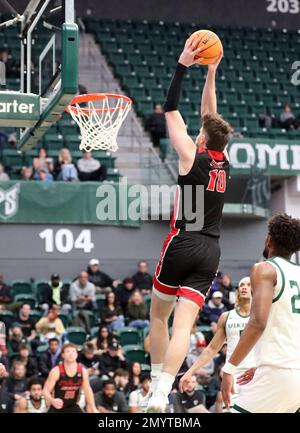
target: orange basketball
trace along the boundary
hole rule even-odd
[[[204,65],[215,63],[217,59],[223,51],[223,47],[221,41],[217,35],[213,32],[209,30],[200,30],[195,32],[188,38],[193,40],[198,39],[198,48],[205,46],[205,49],[196,56],[196,58],[202,58],[203,60],[195,62]]]

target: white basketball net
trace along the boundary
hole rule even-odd
[[[81,139],[80,150],[92,151],[93,150],[108,150],[114,152],[118,149],[117,141],[117,137],[119,130],[131,107],[131,101],[127,98],[119,97],[105,96],[98,99],[96,107],[93,101],[88,101],[86,106],[81,106],[80,103],[75,103],[69,106],[69,112],[74,120],[79,126],[81,133]]]

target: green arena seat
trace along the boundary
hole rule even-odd
[[[35,295],[33,294],[18,294],[14,296],[14,302],[19,303],[28,303],[31,307],[33,309],[35,308],[37,303],[37,299]]]
[[[78,346],[83,346],[87,338],[87,334],[85,330],[84,329],[80,327],[71,326],[66,329],[67,336],[67,340],[77,345]]]
[[[60,311],[58,316],[63,323],[64,327],[66,328],[70,325],[71,321],[71,317],[69,313],[65,311],[62,310]]]
[[[12,294],[13,296],[21,294],[32,294],[33,292],[32,284],[28,281],[20,280],[15,280],[11,282],[12,292]]]
[[[106,296],[105,294],[96,294],[96,301],[98,308],[98,310],[100,313],[105,304]]]
[[[149,357],[142,347],[143,346],[135,345],[127,345],[123,347],[124,354],[128,362],[138,362],[142,364],[148,364],[149,362]]]
[[[140,342],[140,335],[137,329],[136,328],[128,327],[124,327],[118,332],[117,336],[119,341],[122,346],[131,345],[138,345]]]

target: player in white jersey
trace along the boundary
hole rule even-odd
[[[33,378],[29,381],[28,386],[29,396],[25,398],[22,398],[17,402],[15,410],[16,413],[47,413],[48,409],[46,402],[42,393],[43,388],[41,380],[38,378]]]
[[[234,376],[239,365],[254,347],[255,358],[257,367],[253,375],[253,370],[247,374],[253,380],[245,379],[235,400],[232,412],[277,413],[295,413],[300,406],[300,267],[290,261],[292,255],[300,250],[300,221],[282,213],[271,218],[268,224],[268,234],[265,244],[264,256],[268,260],[255,264],[251,273],[252,301],[250,318],[237,346],[230,358],[223,368],[222,392],[223,400],[228,408],[230,404],[230,395],[233,391]]]
[[[203,367],[211,361],[221,349],[225,342],[227,343],[226,361],[229,359],[239,341],[241,334],[245,328],[249,320],[251,304],[251,290],[250,277],[245,277],[240,280],[237,292],[237,300],[235,309],[228,312],[224,312],[219,318],[217,326],[217,330],[213,338],[207,347],[202,352],[198,359],[184,375],[181,379],[179,385],[180,392],[184,392],[192,376],[196,374],[199,369]],[[254,352],[250,352],[249,354],[239,366],[236,372],[235,379],[245,372],[255,367]],[[237,393],[238,387],[236,384],[235,390]]]

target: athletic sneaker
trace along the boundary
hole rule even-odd
[[[164,394],[160,392],[157,392],[150,398],[147,409],[147,413],[165,413],[168,404],[168,400]]]

